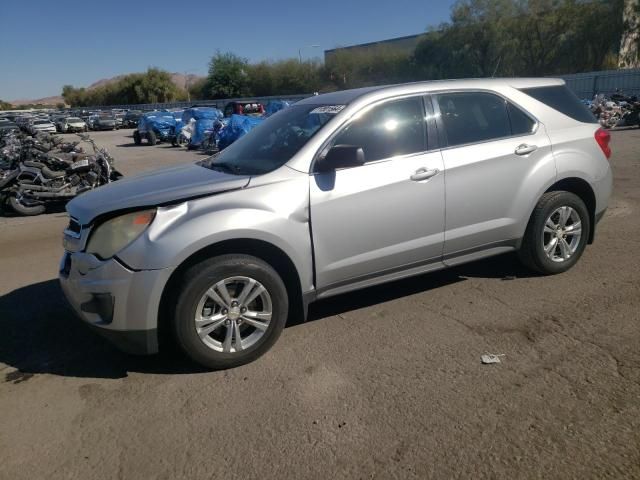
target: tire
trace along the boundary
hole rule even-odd
[[[187,271],[182,279],[172,322],[174,337],[179,348],[195,362],[211,369],[224,369],[236,367],[253,361],[268,351],[279,337],[286,323],[288,312],[288,295],[283,281],[271,266],[259,259],[248,255],[223,255],[206,260],[193,266]],[[226,287],[231,297],[242,301],[244,289],[249,285],[255,290],[261,285],[265,290],[247,304],[254,319],[259,307],[263,312],[272,311],[269,322],[248,319],[252,322],[268,326],[259,329],[251,325],[239,309],[244,308],[243,304],[224,308],[223,294],[218,295],[219,303],[205,293],[214,290],[219,293],[219,284],[224,281],[229,282]],[[217,323],[224,322],[209,333],[204,332],[202,339],[197,331],[195,318],[197,313],[217,318]],[[258,282],[254,285],[238,283],[241,288],[235,287],[233,281],[244,282],[250,280]],[[240,332],[239,352],[236,340],[237,336],[236,332]],[[203,329],[211,328],[214,324],[203,324]],[[229,332],[232,332],[231,340],[227,342]]]
[[[149,145],[154,145],[157,143],[157,139],[155,134],[153,131],[149,131],[147,134],[147,138],[149,143]]]
[[[85,126],[84,128],[84,132],[88,132],[88,127]]]
[[[136,129],[133,133],[134,143],[137,145],[141,145],[141,138],[140,134]]]
[[[25,205],[18,200],[15,196],[10,196],[9,203],[13,210],[17,213],[24,216],[35,216],[44,213],[46,209],[44,205],[41,204],[30,206]]]
[[[530,218],[519,253],[520,260],[527,267],[541,274],[548,275],[565,272],[575,265],[586,248],[592,227],[589,213],[583,201],[575,194],[564,191],[546,192],[536,206]],[[563,211],[570,215],[562,226],[562,219]],[[574,227],[579,222],[580,228]],[[546,246],[549,253],[544,250]]]

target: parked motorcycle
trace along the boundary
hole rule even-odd
[[[81,139],[93,146],[93,154],[85,154],[77,142],[64,144],[54,138],[43,138],[23,139],[18,143],[14,140],[10,141],[6,157],[3,152],[4,164],[9,167],[0,171],[0,203],[8,205],[16,212],[22,215],[36,215],[44,213],[48,204],[67,201],[79,194],[123,177],[114,167],[114,161],[106,149],[99,147],[88,135],[80,134]]]

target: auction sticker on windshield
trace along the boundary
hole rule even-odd
[[[336,114],[338,113],[345,108],[345,105],[326,105],[328,106],[324,106],[318,107],[311,111],[310,114]]]

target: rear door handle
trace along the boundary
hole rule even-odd
[[[410,179],[413,181],[419,181],[426,180],[431,178],[439,173],[439,169],[428,169],[424,167],[420,167],[415,173],[411,175]]]
[[[515,154],[520,155],[527,155],[533,152],[537,149],[537,145],[520,144],[517,148],[516,147]]]

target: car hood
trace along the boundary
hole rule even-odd
[[[196,164],[189,164],[168,168],[119,180],[78,196],[66,205],[67,212],[82,225],[88,225],[98,216],[115,211],[137,208],[151,207],[173,203],[185,200],[243,188],[248,184],[251,176],[238,176],[208,169]]]

